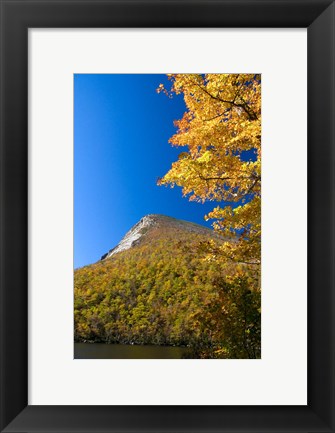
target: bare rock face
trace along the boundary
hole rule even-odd
[[[202,226],[197,224],[158,214],[150,214],[145,216],[127,232],[119,244],[101,257],[101,260],[105,260],[120,252],[131,248],[139,244],[148,234],[154,230],[158,230],[162,234],[167,231],[171,232],[175,232],[177,237],[179,231],[208,235],[213,233],[211,229]]]

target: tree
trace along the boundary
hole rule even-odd
[[[183,95],[187,109],[182,118],[174,123],[178,129],[175,135],[169,141],[174,146],[186,147],[169,171],[159,181],[160,185],[180,186],[184,196],[188,196],[190,200],[223,202],[224,206],[217,206],[205,218],[215,220],[213,226],[217,232],[226,236],[227,240],[219,249],[213,249],[212,256],[220,257],[233,262],[259,267],[261,247],[261,226],[260,222],[261,198],[261,80],[259,74],[170,74],[168,76],[172,83],[170,91],[160,84],[158,92],[162,91],[171,97],[173,93]],[[252,159],[245,157],[251,154],[254,155]]]
[[[172,86],[169,90],[161,84],[157,90],[171,97],[174,93],[183,95],[187,110],[180,120],[175,121],[177,131],[169,141],[174,146],[183,147],[183,151],[167,173],[159,181],[159,185],[180,186],[185,197],[200,202],[211,201],[220,202],[204,219],[214,219],[213,228],[223,239],[222,243],[210,242],[203,246],[207,251],[207,259],[226,264],[227,272],[225,279],[217,282],[222,289],[222,304],[215,313],[218,334],[222,333],[222,347],[216,352],[227,357],[260,357],[260,274],[261,252],[261,78],[259,74],[168,74]]]

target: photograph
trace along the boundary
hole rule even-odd
[[[74,74],[74,359],[261,359],[261,73],[230,73],[104,74]]]
[[[335,0],[147,1],[84,0],[22,1],[0,0],[1,6],[1,194],[1,269],[0,432],[167,433],[275,433],[335,433],[334,420],[334,248],[335,194],[334,151],[335,63],[334,58]]]

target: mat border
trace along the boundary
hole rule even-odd
[[[0,385],[0,427],[2,432],[69,432],[219,432],[334,432],[334,198],[334,0],[199,0],[158,0],[154,1],[130,0],[0,0],[1,26],[1,80],[0,207],[1,252],[0,257],[0,318],[1,322]],[[27,163],[28,111],[27,41],[29,28],[114,28],[176,27],[281,28],[297,27],[308,28],[308,406],[28,406],[28,367],[27,303],[28,261],[28,167]]]

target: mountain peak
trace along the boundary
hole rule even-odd
[[[179,231],[190,232],[207,235],[212,233],[212,230],[208,228],[195,223],[190,222],[159,214],[149,214],[145,216],[128,231],[119,244],[101,257],[101,261],[109,258],[115,254],[133,247],[137,245],[146,237],[148,233],[154,230],[159,230],[160,235],[164,236],[164,233],[171,232],[171,231],[177,235]]]

